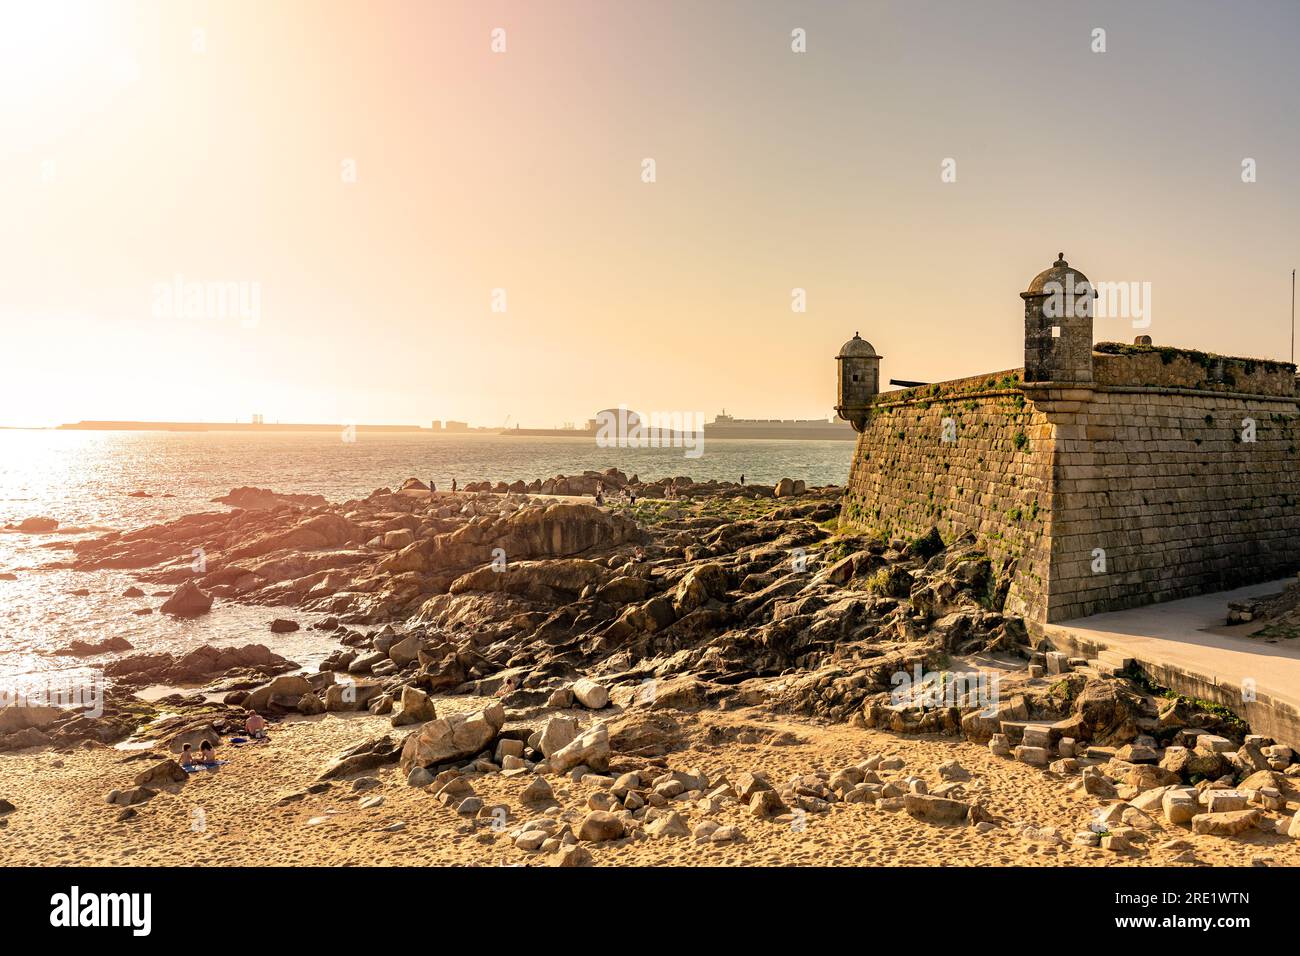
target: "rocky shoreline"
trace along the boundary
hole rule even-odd
[[[944,542],[935,531],[911,542],[881,540],[839,530],[839,487],[808,488],[793,479],[765,487],[675,478],[646,484],[613,470],[527,482],[472,483],[456,494],[432,493],[417,480],[339,504],[262,489],[236,489],[219,500],[233,508],[78,541],[62,567],[72,570],[129,569],[145,589],[168,597],[158,611],[180,617],[205,614],[218,601],[277,607],[276,634],[297,628],[297,616],[338,645],[316,672],[307,674],[264,644],[141,655],[115,641],[66,649],[101,669],[110,683],[99,719],[31,707],[0,710],[0,750],[45,753],[100,749],[129,740],[136,747],[105,798],[120,824],[195,786],[168,755],[205,739],[223,747],[253,709],[288,728],[332,717],[365,716],[368,729],[283,800],[285,807],[351,786],[362,810],[388,786],[425,793],[481,846],[505,841],[528,860],[559,865],[587,864],[627,842],[678,837],[716,845],[755,839],[773,822],[794,828],[850,808],[903,813],[927,825],[1012,837],[1026,846],[1145,858],[1157,853],[1192,864],[1203,838],[1239,841],[1243,864],[1268,852],[1296,854],[1299,767],[1288,749],[1256,736],[1227,712],[1147,686],[1123,668],[1070,659],[1030,640],[1021,621],[1002,612],[1011,569],[994,565],[970,537]],[[1067,793],[1078,813],[1059,823],[1000,812],[987,801],[985,776],[952,759],[929,765],[879,752],[778,779],[753,760],[752,745],[781,746],[754,728],[727,734],[733,716],[765,714],[801,726],[963,741]],[[132,692],[155,683],[188,688],[147,705]],[[488,782],[517,790],[514,801],[491,802],[477,793]],[[709,768],[679,762],[703,748],[716,757]]]

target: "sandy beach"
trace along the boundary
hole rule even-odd
[[[303,793],[335,755],[365,737],[392,731],[386,718],[360,714],[329,715],[289,718],[273,726],[269,744],[219,748],[226,765],[165,789],[122,822],[119,807],[104,803],[106,791],[129,787],[134,773],[151,762],[141,752],[105,747],[11,754],[3,757],[3,796],[16,805],[0,830],[0,856],[7,865],[260,866],[456,865],[519,866],[546,865],[554,855],[517,849],[511,840],[521,823],[546,810],[524,806],[519,797],[534,775],[472,774],[471,786],[487,807],[504,806],[510,813],[503,827],[484,817],[472,822],[436,800],[426,788],[410,787],[394,764],[358,776],[378,779],[379,787],[356,794],[350,778],[333,781],[328,789],[282,804],[283,797]],[[685,729],[683,749],[655,762],[671,769],[702,770],[715,782],[751,770],[775,782],[797,775],[835,771],[874,755],[902,758],[905,768],[883,777],[916,775],[936,786],[938,765],[956,759],[971,775],[964,792],[987,810],[997,826],[982,832],[971,824],[940,825],[863,803],[835,803],[827,813],[804,815],[798,823],[756,819],[745,806],[733,802],[708,815],[686,800],[671,804],[692,829],[705,820],[736,826],[743,835],[733,843],[696,842],[692,837],[631,837],[589,846],[597,866],[1124,866],[1169,864],[1181,850],[1161,848],[1168,840],[1190,840],[1188,828],[1159,822],[1130,853],[1037,842],[1017,835],[1016,824],[1059,828],[1067,837],[1086,828],[1101,801],[1065,787],[1066,778],[992,755],[986,747],[930,735],[913,739],[873,730],[778,717],[761,708],[674,715]],[[1300,841],[1254,832],[1231,838],[1197,835],[1194,844],[1197,863],[1236,867],[1263,858],[1273,865],[1300,865]],[[559,815],[576,821],[586,814],[597,784],[552,774]],[[438,699],[439,711],[469,710],[485,701],[463,697]],[[361,800],[379,795],[383,804],[362,810]]]

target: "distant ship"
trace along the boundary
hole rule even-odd
[[[716,416],[714,421],[704,424],[705,439],[750,439],[755,440],[778,439],[805,440],[854,440],[858,436],[847,421],[826,419],[799,420],[771,419],[738,419],[726,414],[725,410]]]
[[[822,419],[801,420],[793,419],[738,419],[726,414],[725,410],[712,421],[703,424],[704,439],[770,440],[775,439],[802,440],[855,440],[857,436],[850,423],[842,420]],[[514,427],[502,430],[499,434],[516,437],[595,437],[599,435],[602,416],[617,415],[620,409],[607,409],[587,421],[584,427],[569,426],[551,429]],[[641,420],[635,411],[622,410],[631,423]],[[661,434],[676,436],[676,432],[667,432]]]

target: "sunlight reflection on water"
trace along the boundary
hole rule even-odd
[[[599,449],[591,438],[514,438],[492,435],[358,434],[352,443],[333,433],[200,433],[44,431],[0,430],[0,526],[34,516],[55,517],[63,528],[85,526],[126,530],[202,511],[226,510],[210,500],[238,486],[250,485],[285,492],[322,494],[333,502],[364,496],[381,486],[395,487],[412,475],[448,488],[453,475],[460,481],[532,479],[615,467],[644,479],[687,474],[698,480],[735,480],[743,473],[750,482],[770,484],[787,475],[814,484],[842,484],[847,476],[854,443],[843,441],[708,441],[700,458],[683,459],[681,449]],[[115,635],[126,637],[138,651],[182,651],[207,643],[219,645],[265,643],[276,652],[312,668],[328,654],[334,642],[307,628],[312,618],[291,608],[244,606],[217,601],[211,613],[190,621],[130,613],[138,607],[159,607],[162,598],[123,598],[122,593],[137,582],[130,571],[37,570],[42,565],[69,557],[71,543],[85,535],[0,533],[0,570],[17,574],[16,581],[0,581],[0,682],[13,683],[16,674],[89,666],[51,652],[77,639],[91,642]],[[292,616],[304,629],[284,636],[269,633],[268,624],[275,616]],[[146,595],[169,588],[142,583]],[[151,497],[131,497],[133,491],[144,491]],[[71,594],[84,587],[89,596]]]

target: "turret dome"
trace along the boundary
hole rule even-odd
[[[855,332],[855,336],[844,344],[838,354],[839,358],[857,357],[866,358],[878,357],[872,345]]]
[[[1031,282],[1026,294],[1035,295],[1047,294],[1045,290],[1049,283],[1057,283],[1061,292],[1070,289],[1078,289],[1086,283],[1090,286],[1089,280],[1084,274],[1069,266],[1062,253],[1058,253],[1058,258],[1051,267],[1039,273]],[[1066,278],[1072,276],[1072,281]]]

